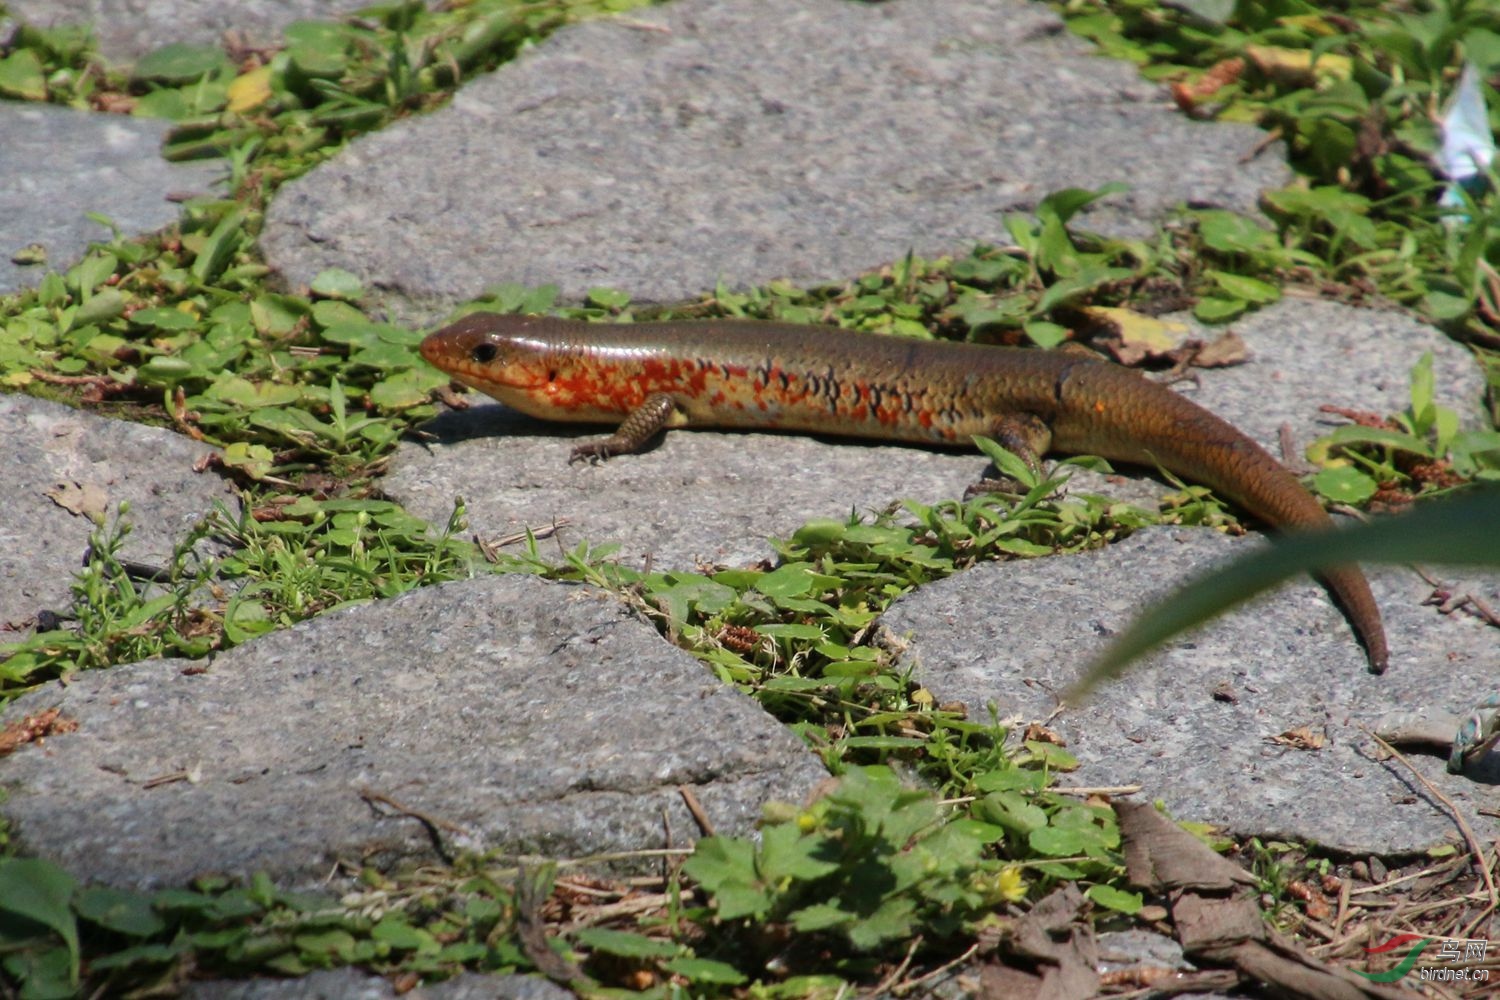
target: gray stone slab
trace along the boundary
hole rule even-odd
[[[1238,834],[1311,842],[1355,854],[1416,853],[1457,836],[1452,819],[1399,762],[1378,762],[1360,724],[1374,727],[1391,712],[1465,712],[1496,689],[1500,632],[1468,614],[1445,615],[1421,603],[1433,590],[1406,568],[1375,568],[1369,575],[1386,620],[1392,655],[1387,674],[1372,676],[1345,620],[1310,579],[1295,581],[1196,630],[1145,659],[1082,706],[1070,707],[1051,722],[1083,764],[1066,782],[1086,786],[1142,784],[1142,796],[1163,801],[1175,817],[1219,824]],[[981,718],[992,701],[1002,718],[1047,719],[1060,693],[1139,610],[1201,571],[1259,543],[1200,529],[1153,528],[1098,552],[1063,558],[984,565],[901,598],[879,622],[938,701],[962,700]],[[1420,772],[1459,805],[1481,841],[1500,833],[1500,823],[1477,810],[1500,808],[1500,758],[1493,756],[1469,777],[1449,776],[1439,756],[1410,755]],[[1328,739],[1318,751],[1292,749],[1272,741],[1299,726]],[[1500,599],[1500,574],[1469,575],[1472,590],[1491,604]]]
[[[432,860],[435,848],[422,822],[367,805],[360,791],[369,788],[458,829],[441,834],[453,846],[562,857],[691,844],[698,834],[677,789],[689,786],[720,833],[748,833],[767,799],[799,801],[827,772],[790,732],[602,592],[511,575],[451,583],[322,617],[237,647],[208,664],[150,661],[75,676],[67,689],[43,689],[15,702],[0,719],[10,720],[57,704],[80,728],[0,760],[3,809],[20,851],[54,860],[82,879],[142,889],[179,884],[206,870],[244,877],[260,869],[292,887],[323,884],[336,858],[383,868]],[[183,771],[199,778],[145,788],[148,779]]]
[[[488,536],[568,518],[562,544],[619,542],[622,562],[639,566],[648,554],[657,568],[690,568],[702,561],[736,566],[772,556],[767,536],[785,537],[812,517],[845,517],[851,509],[878,509],[904,497],[928,503],[959,497],[988,465],[976,455],[830,441],[785,435],[673,431],[651,450],[594,466],[566,463],[571,444],[599,430],[538,422],[497,405],[481,405],[428,424],[435,441],[404,444],[382,489],[415,513],[438,524],[446,521],[456,495],[467,499],[471,526]],[[1338,421],[1318,411],[1324,402],[1390,413],[1408,405],[1408,372],[1425,351],[1433,351],[1440,399],[1474,419],[1484,382],[1469,352],[1404,314],[1358,309],[1330,302],[1289,300],[1255,314],[1235,326],[1254,355],[1242,366],[1200,372],[1198,385],[1179,386],[1201,404],[1226,418],[1278,455],[1279,428],[1289,423],[1299,451]],[[1167,490],[1133,469],[1131,475],[1108,478],[1078,472],[1070,488],[1152,505]]]
[[[1125,970],[1172,969],[1182,972],[1194,971],[1193,965],[1186,960],[1181,943],[1172,938],[1146,929],[1132,929],[1120,931],[1105,931],[1098,934],[1097,942],[1100,959],[1100,972],[1113,973]]]
[[[1191,122],[1129,65],[1098,58],[1042,5],[992,0],[849,2],[842,0],[682,0],[616,20],[568,26],[500,70],[463,87],[448,108],[356,140],[335,159],[279,190],[261,241],[269,262],[297,286],[331,265],[357,272],[398,314],[429,320],[495,282],[556,283],[571,301],[599,284],[623,290],[639,301],[675,301],[711,291],[720,279],[741,287],[783,278],[804,284],[834,281],[914,252],[926,256],[966,251],[976,242],[1009,243],[1003,214],[1028,210],[1052,190],[1125,180],[1133,188],[1084,216],[1083,224],[1106,232],[1141,235],[1170,207],[1184,202],[1254,211],[1258,192],[1291,176],[1278,154],[1250,155],[1265,134],[1248,126]]]
[[[121,553],[130,559],[162,567],[181,538],[220,501],[236,512],[239,504],[232,487],[217,475],[194,473],[193,464],[214,449],[169,431],[106,418],[44,400],[18,395],[0,395],[0,481],[5,484],[6,502],[0,505],[0,643],[12,641],[29,630],[37,610],[65,611],[71,606],[70,579],[81,566],[94,523],[89,516],[63,507],[107,507],[109,517],[116,515],[120,502],[129,500],[131,532]]]
[[[371,5],[363,0],[6,0],[13,18],[41,27],[85,23],[92,26],[102,54],[112,62],[130,62],[156,48],[175,42],[216,44],[230,31],[250,47],[276,44],[284,27],[297,19],[332,19]]]
[[[170,123],[86,112],[63,107],[0,101],[0,218],[0,293],[18,290],[39,281],[48,268],[63,271],[83,255],[89,242],[110,240],[109,229],[85,217],[90,211],[109,217],[125,235],[147,234],[176,221],[179,212],[167,195],[209,193],[223,173],[222,165],[206,162],[171,164],[161,159],[158,148]],[[32,244],[40,244],[47,252],[47,265],[16,265],[11,257]]]
[[[260,979],[241,981],[214,980],[190,983],[181,995],[187,1000],[398,1000],[512,1000],[571,1000],[573,993],[541,977],[516,975],[492,976],[466,973],[439,983],[420,986],[405,992],[398,991],[389,980],[354,969],[322,970],[296,979]]]

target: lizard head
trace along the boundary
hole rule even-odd
[[[603,383],[588,363],[587,352],[577,340],[578,323],[549,317],[473,313],[429,335],[419,345],[423,358],[454,380],[482,392],[524,413],[554,420],[603,420],[629,410],[629,403],[614,400],[614,389]]]

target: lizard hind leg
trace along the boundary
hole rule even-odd
[[[1041,456],[1050,449],[1052,437],[1051,429],[1042,419],[1034,414],[1024,412],[1003,414],[992,423],[991,435],[1000,445],[1020,458],[1034,476],[1039,478],[1042,474]],[[965,490],[965,499],[984,493],[1026,493],[1024,486],[1014,478],[1004,475],[1002,471],[997,477],[983,477]]]

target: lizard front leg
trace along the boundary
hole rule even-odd
[[[585,442],[573,448],[568,463],[582,460],[597,462],[616,455],[636,452],[667,425],[676,410],[676,403],[670,394],[658,392],[651,395],[638,407],[629,413],[614,434],[608,437]]]

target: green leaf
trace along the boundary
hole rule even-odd
[[[976,789],[982,792],[1026,791],[1040,791],[1046,784],[1045,777],[1036,771],[1017,767],[1004,767],[999,769],[986,771],[979,775],[974,782]]]
[[[1314,476],[1313,485],[1318,493],[1335,502],[1356,505],[1365,503],[1378,490],[1378,483],[1370,476],[1359,469],[1352,467],[1340,467],[1321,470]]]
[[[137,101],[130,114],[137,117],[165,119],[169,121],[181,121],[192,116],[191,107],[187,98],[179,89],[161,89],[142,95]]]
[[[219,275],[246,235],[244,231],[245,211],[236,208],[225,215],[209,236],[192,265],[191,272],[199,282],[207,283]]]
[[[760,918],[770,911],[773,900],[771,894],[760,887],[756,870],[753,845],[741,838],[707,837],[699,840],[692,855],[683,865],[683,872],[698,882],[712,897],[720,919]]]
[[[1048,826],[1031,831],[1027,839],[1028,845],[1039,854],[1050,857],[1065,857],[1086,853],[1087,849],[1095,843],[1097,839],[1076,828]]]
[[[1281,296],[1280,290],[1274,285],[1255,279],[1220,271],[1208,271],[1207,274],[1232,298],[1255,304],[1265,304],[1277,301]]]
[[[843,926],[854,919],[854,915],[844,909],[838,900],[816,903],[793,912],[790,916],[791,925],[799,931],[808,932],[822,931]]]
[[[1149,649],[1296,574],[1364,562],[1399,563],[1410,562],[1500,566],[1500,532],[1474,530],[1474,526],[1500,524],[1500,486],[1483,485],[1465,491],[1451,498],[1422,504],[1409,513],[1350,528],[1275,537],[1270,545],[1218,571],[1201,575],[1141,614],[1094,662],[1064,698],[1073,704],[1099,683],[1118,674],[1126,664]]]
[[[1328,117],[1321,117],[1302,123],[1301,136],[1305,139],[1308,153],[1324,175],[1331,174],[1348,165],[1354,155],[1357,145],[1357,135],[1354,129],[1344,123]]]
[[[762,921],[770,911],[774,900],[771,893],[758,887],[744,884],[724,884],[712,895],[717,915],[723,920],[735,920],[745,918]]]
[[[117,258],[111,254],[95,252],[90,254],[67,272],[66,279],[69,286],[82,296],[87,296],[107,280],[115,271],[119,263]]]
[[[887,898],[876,911],[853,922],[847,927],[847,934],[851,944],[861,950],[873,950],[888,941],[910,939],[917,927],[916,901],[904,896]]]
[[[1050,742],[1029,740],[1024,743],[1027,750],[1031,752],[1036,760],[1044,762],[1049,767],[1054,770],[1075,770],[1078,766],[1078,761],[1067,749]]]
[[[79,917],[112,931],[133,937],[147,937],[159,933],[167,925],[154,908],[149,897],[139,894],[102,886],[85,888],[78,892],[72,904]],[[171,595],[167,595],[169,602],[175,599]]]
[[[135,63],[132,76],[137,80],[152,81],[173,85],[193,83],[207,74],[231,71],[232,65],[219,45],[198,45],[183,43],[172,43],[152,51]]]
[[[573,937],[576,942],[593,950],[628,958],[653,958],[670,957],[680,954],[682,947],[673,941],[647,937],[639,934],[596,927],[580,929]]]
[[[181,331],[196,328],[202,321],[189,313],[179,309],[163,307],[153,307],[139,310],[132,314],[131,321],[139,325],[165,331]]]
[[[604,308],[614,310],[621,310],[630,303],[630,297],[627,293],[604,287],[596,287],[588,290],[586,296],[589,303]]]
[[[1081,269],[1075,274],[1057,281],[1046,289],[1034,309],[1039,314],[1046,313],[1059,306],[1080,298],[1108,283],[1123,280],[1132,276],[1132,270],[1125,268],[1091,265]]]
[[[294,942],[296,946],[303,955],[321,957],[326,956],[345,960],[355,947],[355,939],[350,932],[341,928],[329,928],[295,935]]]
[[[1093,885],[1085,892],[1086,896],[1095,903],[1106,908],[1129,915],[1135,914],[1142,908],[1143,900],[1141,894],[1121,890],[1105,885]]]
[[[41,859],[11,857],[0,859],[0,910],[32,921],[59,934],[67,948],[67,970],[69,983],[76,986],[79,972],[79,942],[76,922],[70,903],[77,884],[73,877],[52,863]]]
[[[425,368],[403,371],[383,379],[370,388],[370,401],[384,410],[400,410],[419,405],[427,401],[433,390],[448,383],[447,376],[430,369]]]
[[[180,939],[168,944],[152,943],[138,945],[91,958],[89,962],[90,974],[140,965],[159,966],[173,962],[190,950],[190,943],[185,939]]]
[[[1056,323],[1040,320],[1028,320],[1023,325],[1023,329],[1029,339],[1039,347],[1049,349],[1057,346],[1066,341],[1069,333],[1068,328]]]
[[[308,306],[305,300],[296,297],[267,293],[258,296],[249,304],[249,317],[253,328],[261,334],[280,335],[290,333],[308,312]]]
[[[1434,406],[1434,397],[1435,380],[1433,372],[1433,355],[1431,351],[1425,352],[1413,367],[1411,373],[1411,387],[1410,394],[1413,413],[1418,416],[1418,420],[1425,423],[1429,419],[1422,416]]]
[[[1209,248],[1225,253],[1236,253],[1251,254],[1276,249],[1277,245],[1274,233],[1242,215],[1221,210],[1206,210],[1196,213],[1200,237]]]
[[[222,377],[207,388],[202,395],[204,401],[210,400],[245,409],[282,406],[295,403],[302,399],[303,392],[299,387],[266,382],[253,382],[237,376]]]
[[[309,287],[313,294],[326,298],[350,300],[358,300],[364,295],[362,285],[357,276],[346,270],[339,268],[329,268],[316,275]]]
[[[358,309],[346,302],[330,299],[326,299],[313,303],[311,311],[312,319],[317,326],[326,330],[338,326],[347,326],[356,328],[373,326]],[[378,339],[378,335],[371,331],[371,343]]]
[[[276,627],[276,622],[272,621],[265,607],[256,600],[246,599],[252,595],[242,590],[232,598],[225,612],[223,623],[226,637],[234,644],[238,644],[256,636],[271,631]]]
[[[1463,318],[1471,312],[1474,307],[1474,297],[1445,290],[1434,289],[1428,292],[1424,299],[1426,312],[1439,322],[1449,322]]]
[[[274,454],[266,446],[241,442],[233,442],[224,449],[222,460],[226,466],[239,469],[252,478],[258,480],[268,476],[274,463]]]
[[[699,840],[692,855],[684,862],[683,871],[710,892],[715,892],[720,887],[731,882],[752,883],[757,879],[753,845],[744,839],[719,837],[707,837]]]
[[[810,592],[818,585],[815,581],[821,578],[806,563],[789,563],[761,576],[755,585],[755,589],[773,599],[802,596]]]
[[[1223,298],[1215,296],[1205,296],[1198,301],[1194,308],[1194,316],[1203,323],[1214,323],[1225,322],[1242,314],[1248,305],[1244,300]]]
[[[1359,425],[1347,425],[1336,429],[1318,440],[1309,449],[1309,454],[1320,456],[1327,454],[1332,448],[1359,444],[1376,445],[1412,453],[1427,458],[1435,458],[1430,447],[1419,438],[1405,432],[1382,427],[1370,427]]]
[[[1456,465],[1462,470],[1472,470],[1476,473],[1482,470],[1491,470],[1500,469],[1500,431],[1476,431],[1458,435],[1453,442],[1451,452]]]
[[[1129,185],[1122,182],[1109,182],[1096,189],[1068,188],[1053,192],[1045,197],[1038,205],[1036,213],[1039,218],[1049,214],[1054,215],[1059,222],[1066,223],[1080,210],[1095,201],[1116,193],[1121,193],[1129,190]]]
[[[359,350],[349,358],[349,363],[360,365],[379,370],[410,369],[420,363],[420,357],[408,347],[390,343],[380,342]]]
[[[338,322],[328,326],[321,332],[321,339],[327,343],[340,344],[361,348],[370,347],[381,343],[377,325],[359,318],[352,322]]]
[[[414,927],[404,919],[393,914],[387,914],[370,929],[371,938],[389,945],[394,950],[432,953],[438,950],[438,942],[431,932],[424,928]]]
[[[24,100],[41,101],[47,99],[47,89],[42,64],[37,55],[29,49],[21,48],[0,61],[0,95]]]
[[[1019,834],[1027,835],[1047,825],[1046,811],[1031,802],[1026,796],[1014,791],[999,791],[985,796],[976,812],[987,820]]]
[[[89,297],[78,309],[74,316],[74,328],[103,323],[123,314],[127,301],[124,295],[115,288],[106,288]]]
[[[1037,485],[1037,474],[1022,458],[989,438],[975,435],[972,439],[976,447],[991,461],[1002,476],[1014,480],[1028,490]]]
[[[16,995],[19,1000],[74,1000],[78,993],[76,972],[72,965],[68,949],[61,947],[29,950],[0,958],[0,969],[8,975],[0,978],[24,985]]]
[[[747,982],[747,977],[727,963],[707,959],[684,957],[661,963],[664,970],[684,977],[691,982],[721,985],[738,985]]]
[[[760,634],[776,638],[788,639],[817,640],[825,638],[826,629],[819,625],[795,623],[771,623],[755,626],[755,631]]]

